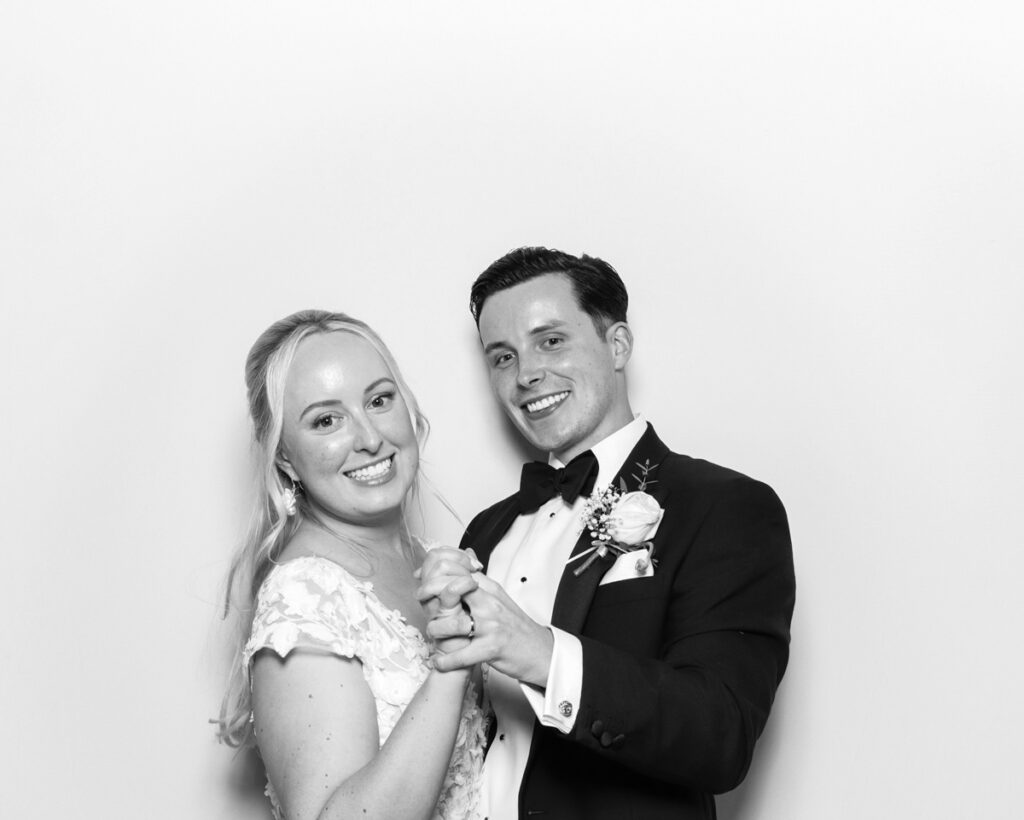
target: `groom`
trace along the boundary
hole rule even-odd
[[[435,659],[441,670],[487,663],[485,686],[497,720],[484,768],[484,811],[489,820],[521,818],[714,818],[714,794],[730,790],[743,781],[786,665],[795,586],[785,509],[769,487],[729,469],[671,452],[629,402],[625,371],[633,346],[624,284],[611,266],[599,259],[540,248],[521,248],[496,261],[473,283],[471,301],[495,397],[526,441],[548,454],[548,464],[525,465],[520,491],[475,516],[462,539],[486,565],[486,577],[476,572],[463,552],[434,550],[423,567],[422,599],[448,584],[463,590],[464,613],[439,612],[427,629],[435,639],[470,635],[469,644]],[[676,378],[666,350],[664,378]]]

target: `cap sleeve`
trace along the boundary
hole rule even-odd
[[[307,557],[289,561],[274,568],[260,589],[250,638],[243,653],[243,662],[247,670],[253,656],[262,649],[271,649],[284,659],[295,648],[346,657],[359,657],[366,632],[368,616],[365,597],[359,586],[359,582],[338,565],[326,559]]]

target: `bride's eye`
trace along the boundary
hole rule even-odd
[[[331,429],[337,421],[337,417],[333,414],[325,414],[315,418],[313,425],[314,429],[323,430]]]
[[[385,392],[372,397],[368,405],[372,409],[383,409],[391,405],[394,400],[395,393],[391,392]]]

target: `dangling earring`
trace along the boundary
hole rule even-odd
[[[301,491],[301,482],[294,480],[291,486],[283,490],[282,496],[287,515],[291,517],[295,515],[297,511],[297,493]]]

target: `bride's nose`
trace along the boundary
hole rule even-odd
[[[364,414],[354,419],[356,427],[354,438],[354,445],[356,449],[371,453],[375,453],[380,449],[382,442],[382,438],[373,421],[369,416]]]

